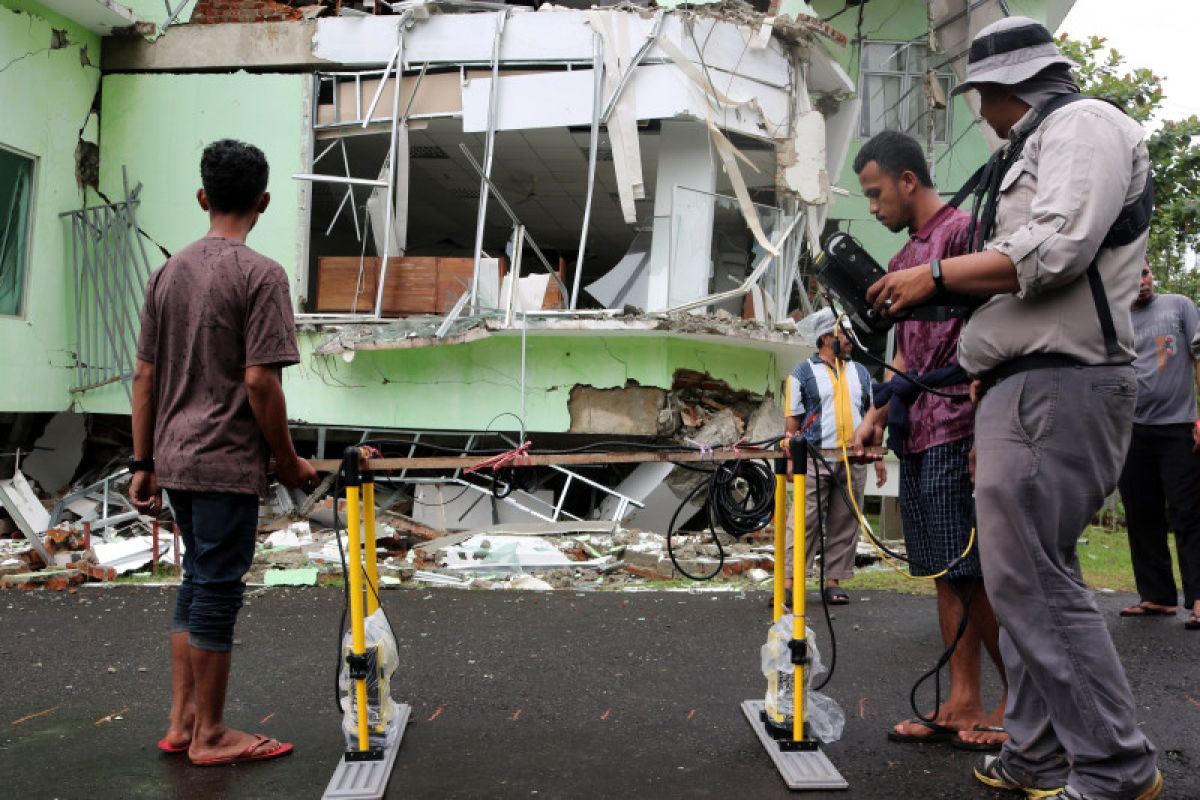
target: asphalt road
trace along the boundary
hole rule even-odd
[[[909,686],[937,655],[933,599],[864,592],[837,615],[838,669],[828,691],[847,712],[845,736],[824,750],[851,784],[849,793],[788,792],[742,715],[738,704],[763,692],[758,653],[768,622],[766,595],[726,593],[537,593],[415,589],[386,592],[383,600],[398,636],[401,660],[393,695],[414,708],[387,795],[396,798],[856,798],[999,798],[1012,796],[979,786],[969,774],[973,756],[942,745],[894,745],[883,737],[891,723],[908,715]],[[261,589],[249,597],[239,625],[227,717],[231,724],[294,742],[296,754],[275,762],[208,769],[191,768],[184,757],[158,754],[168,700],[167,625],[174,593],[159,588],[82,588],[77,594],[9,591],[0,596],[0,788],[11,798],[315,798],[321,795],[344,746],[333,698],[335,641],[342,595],[330,589]],[[1114,613],[1130,596],[1100,597],[1132,682],[1146,732],[1159,747],[1170,799],[1200,799],[1200,633],[1184,631],[1180,620],[1120,620]]]

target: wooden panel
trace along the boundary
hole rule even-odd
[[[474,269],[473,258],[450,258],[444,257],[438,259],[437,280],[437,292],[436,305],[438,313],[448,313],[464,291],[470,292],[473,279]]]
[[[385,316],[436,313],[437,259],[430,257],[406,257],[389,258],[382,312]],[[360,258],[352,257],[318,257],[318,266],[316,311],[321,313],[350,312],[354,301],[355,289],[358,284]],[[361,259],[363,270],[362,283],[358,293],[357,312],[370,312],[374,307],[380,262],[378,256]]]

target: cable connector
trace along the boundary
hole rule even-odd
[[[810,662],[808,645],[806,639],[793,639],[788,642],[788,647],[791,654],[791,663],[794,665],[806,665]]]
[[[346,655],[346,660],[348,667],[348,674],[351,680],[365,680],[369,677],[372,659],[371,654],[367,653],[359,654],[350,653]]]

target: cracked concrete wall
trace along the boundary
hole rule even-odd
[[[57,214],[79,208],[85,197],[76,179],[76,153],[81,138],[95,142],[95,119],[90,110],[99,84],[100,38],[77,24],[28,0],[1,0],[0,5],[0,95],[4,105],[0,117],[0,145],[36,159],[30,237],[22,314],[0,318],[0,411],[54,411],[69,408],[74,361],[72,346],[74,323],[68,229]]]
[[[100,129],[101,154],[100,185],[109,197],[121,197],[122,166],[127,166],[130,184],[143,183],[137,214],[140,228],[171,253],[206,234],[209,221],[194,197],[200,185],[199,163],[202,150],[209,142],[230,136],[260,146],[269,160],[271,204],[247,240],[250,246],[279,262],[292,278],[296,276],[300,226],[306,220],[301,208],[301,185],[290,176],[300,171],[309,134],[306,92],[309,76],[236,72],[232,74],[109,74],[103,80],[103,111]],[[128,413],[129,405],[120,386],[109,386],[79,396],[77,409],[97,413]],[[164,260],[147,241],[153,269]]]
[[[315,424],[454,430],[517,427],[512,418],[495,419],[501,413],[519,414],[522,406],[520,388],[521,336],[496,336],[465,344],[384,351],[360,351],[348,363],[340,356],[312,356],[312,348],[324,335],[301,333],[302,365],[285,370],[284,386],[291,418]],[[779,378],[772,353],[728,344],[673,339],[667,336],[530,336],[527,340],[526,419],[529,432],[567,432],[572,424],[569,403],[573,387],[585,385],[599,389],[637,385],[650,390],[671,388],[675,370],[682,368],[705,372],[738,388],[759,393],[778,392]]]

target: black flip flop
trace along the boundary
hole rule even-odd
[[[958,729],[917,718],[912,718],[906,721],[908,725],[918,725],[929,729],[932,733],[920,735],[899,733],[894,730],[888,731],[887,737],[889,741],[908,744],[935,743],[956,740],[958,739]]]
[[[829,605],[846,605],[850,603],[850,595],[840,587],[836,586],[834,587],[828,587],[824,590],[826,601]]]
[[[1166,609],[1142,604],[1123,609],[1119,612],[1119,616],[1124,617],[1174,617],[1177,613],[1177,608]]]
[[[980,742],[969,742],[964,740],[960,737],[956,736],[950,743],[953,748],[962,750],[987,752],[1000,750],[1003,746],[1003,742],[988,743]],[[970,730],[976,732],[1003,733],[1007,733],[1003,727],[974,724]]]

